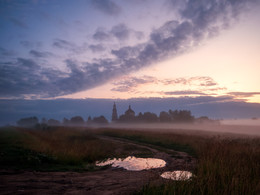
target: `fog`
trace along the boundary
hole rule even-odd
[[[216,136],[214,135],[237,136],[242,136],[259,137],[260,135],[260,121],[259,119],[257,120],[224,120],[219,123],[221,124],[195,124],[191,123],[189,124],[185,124],[159,123],[151,124],[153,123],[147,124],[111,124],[106,126],[106,127],[119,129],[134,130],[141,130],[167,132],[182,133],[186,134],[205,135],[209,135]]]
[[[239,125],[254,126],[260,126],[260,119],[233,119],[231,120],[223,120],[222,119],[221,124],[228,125]]]

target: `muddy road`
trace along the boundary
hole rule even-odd
[[[182,170],[193,170],[197,160],[185,153],[171,150],[161,150],[152,146],[145,144],[136,143],[128,140],[103,136],[100,136],[100,139],[108,139],[111,141],[125,143],[142,148],[149,149],[152,153],[154,158],[159,158],[165,160],[167,164],[162,168],[139,171],[128,171],[121,168],[116,168],[108,167],[107,169],[90,172],[38,172],[6,170],[0,170],[0,194],[89,194],[93,195],[100,194],[104,195],[109,194],[131,194],[142,189],[143,186],[149,183],[161,183],[166,181],[159,176],[165,171]]]

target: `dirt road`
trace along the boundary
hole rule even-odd
[[[90,172],[85,172],[81,173],[75,172],[34,172],[24,171],[0,170],[0,194],[89,194],[93,195],[100,194],[104,195],[109,194],[130,194],[141,189],[142,187],[150,182],[160,183],[166,181],[160,177],[160,174],[165,171],[182,170],[192,170],[196,162],[195,159],[183,152],[175,152],[174,157],[172,157],[173,151],[166,151],[166,152],[158,150],[148,145],[144,145],[126,140],[102,136],[101,139],[108,139],[115,142],[123,142],[148,149],[153,153],[155,158],[159,158],[165,160],[167,164],[164,168],[155,169],[140,171],[127,171],[123,169],[109,167],[108,169]]]

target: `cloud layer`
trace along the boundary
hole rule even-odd
[[[158,85],[173,86],[171,87],[180,86],[190,86],[203,87],[207,90],[212,90],[210,91],[216,90],[225,89],[223,88],[218,87],[218,85],[212,78],[207,76],[187,77],[172,78],[170,79],[166,78],[162,79],[159,79],[155,77],[144,75],[145,76],[135,77],[126,77],[122,79],[118,82],[113,82],[114,88],[110,89],[113,91],[122,92],[129,92],[138,91],[138,87],[149,84]],[[181,93],[178,92],[167,92],[163,94],[167,95]],[[196,92],[196,94],[205,94],[206,93],[202,93]],[[193,92],[189,94],[195,94],[194,91],[190,91]],[[187,91],[184,93],[182,93],[188,95]]]

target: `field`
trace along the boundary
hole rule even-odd
[[[176,130],[168,131],[141,129],[88,128],[80,127],[50,127],[44,130],[12,127],[0,128],[0,172],[2,181],[0,185],[1,194],[56,193],[78,193],[101,194],[108,193],[123,194],[260,194],[260,137],[227,136],[216,134],[192,133],[187,130]],[[95,167],[95,161],[116,157],[126,157],[130,155],[141,157],[154,157],[163,159],[168,163],[165,168],[133,172],[110,167]],[[195,176],[189,181],[173,181],[160,178],[161,173],[168,170],[180,170],[178,169],[191,171]]]

